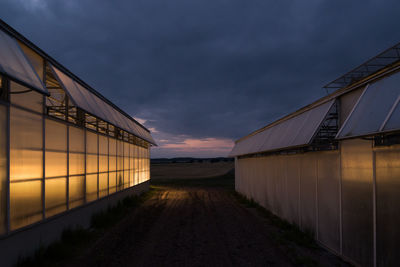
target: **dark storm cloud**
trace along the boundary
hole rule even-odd
[[[400,41],[400,25],[398,21],[399,1],[347,1],[278,1],[211,0],[193,1],[181,0],[103,1],[95,0],[44,1],[3,0],[0,14],[3,19],[103,94],[132,115],[146,119],[146,125],[168,135],[182,135],[197,138],[221,138],[236,139],[324,95],[323,85],[381,51]]]

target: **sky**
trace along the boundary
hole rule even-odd
[[[102,0],[0,0],[0,18],[10,25],[114,103],[144,124],[150,130],[158,145],[151,150],[152,157],[206,157],[227,156],[236,140],[288,113],[292,112],[325,95],[324,85],[384,50],[400,42],[400,24],[398,20],[400,0],[387,1],[311,0],[306,1],[230,0]]]

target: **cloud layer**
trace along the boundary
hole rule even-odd
[[[222,150],[209,150],[209,155],[220,155],[228,151],[226,144],[316,99],[326,94],[322,86],[369,58],[400,41],[400,26],[398,19],[399,1],[325,1],[206,0],[198,1],[176,0],[122,0],[117,2],[93,0],[30,0],[3,0],[0,12],[1,18],[115,103],[134,116],[146,120],[145,125],[156,131],[155,135],[160,141],[161,147],[154,150],[153,156],[202,155],[206,153],[201,148],[215,141],[214,146],[221,146]],[[181,146],[186,146],[189,150],[183,151]],[[191,149],[198,144],[199,150]]]

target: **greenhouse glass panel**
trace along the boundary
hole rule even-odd
[[[229,156],[235,156],[253,153],[263,152],[287,148],[301,146],[309,144],[335,101],[336,100],[331,100],[290,118],[278,123],[275,125],[266,128],[257,133],[247,137],[236,143]]]
[[[67,186],[67,177],[61,178],[45,179],[45,201],[46,213],[46,217],[50,217],[54,215],[62,212],[66,210],[67,208],[66,202],[67,198],[66,188]]]
[[[117,174],[117,191],[119,191],[123,189],[124,182],[123,171],[118,171]]]
[[[66,176],[67,174],[67,153],[65,152],[60,152],[46,151],[45,156],[45,176],[47,177]]]
[[[108,156],[100,155],[99,158],[99,172],[108,172]]]
[[[397,73],[369,85],[360,97],[358,102],[340,130],[336,138],[341,138],[361,136],[378,133],[386,129],[381,129],[384,123],[400,94],[400,73]],[[387,130],[400,129],[400,124],[396,124],[400,121],[398,111],[396,111],[388,122],[389,122]]]
[[[43,95],[40,94],[34,91],[33,91],[26,87],[14,82],[10,82],[10,102],[15,105],[16,105],[41,113],[43,112]]]
[[[64,73],[53,66],[52,67],[53,71],[58,78],[60,82],[71,97],[73,102],[80,108],[110,123],[114,124],[118,127],[125,130],[130,132],[152,143],[155,143],[149,132],[142,130],[139,131],[139,126],[132,127],[131,124],[137,124],[131,120],[131,119],[124,115],[109,104],[84,87],[79,83],[75,81]]]
[[[31,86],[40,92],[47,93],[47,91],[44,86],[39,77],[28,61],[23,52],[19,46],[16,40],[0,30],[0,51],[3,51],[0,54],[0,72],[6,73],[10,76]]]
[[[89,202],[97,199],[97,195],[98,181],[97,182],[98,177],[97,174],[89,174],[91,175],[86,175],[86,198],[87,202]]]
[[[70,152],[69,155],[69,174],[72,175],[81,175],[85,173],[85,154],[81,153],[74,153]]]
[[[108,155],[108,138],[106,136],[100,135],[99,136],[99,154],[102,155]]]
[[[42,116],[11,107],[10,110],[10,168],[10,180],[13,181],[22,179],[43,178],[43,161],[42,154],[43,156],[42,127]]]
[[[85,152],[85,151],[84,130],[74,127],[70,126],[72,127],[69,127],[69,151],[72,152]]]
[[[104,197],[108,195],[108,173],[100,173],[99,176],[99,198],[100,198]]]
[[[10,183],[10,225],[11,231],[33,223],[39,221],[43,218],[42,207],[42,180],[32,180],[34,181],[14,182]]]
[[[62,151],[66,151],[67,149],[67,126],[63,123],[57,122],[55,121],[50,119],[46,119],[46,138],[45,143],[46,149]]]
[[[41,81],[43,82],[44,66],[44,60],[40,55],[35,52],[30,48],[21,42],[19,40],[18,43],[26,57],[27,57],[29,62],[30,62],[36,73],[39,76]]]
[[[7,144],[7,111],[5,106],[0,105],[0,234],[5,233],[6,229],[7,199],[7,154],[6,150]]]
[[[86,143],[87,147],[86,148],[86,152],[92,154],[97,154],[98,150],[98,143],[97,136],[99,136],[95,133],[91,133],[93,132],[86,131],[87,134],[86,139]]]
[[[117,160],[116,156],[109,156],[109,171],[116,171],[116,168]]]
[[[70,176],[69,179],[69,209],[80,206],[84,204],[85,194],[85,177],[83,176]]]
[[[394,107],[393,112],[388,119],[388,120],[383,129],[383,131],[388,131],[399,130],[400,128],[400,106],[398,101],[396,107]]]
[[[109,175],[109,194],[117,192],[116,191],[116,178],[117,180],[116,172],[110,172]]]

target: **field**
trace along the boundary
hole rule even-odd
[[[160,164],[152,166],[152,189],[136,204],[103,214],[95,219],[94,227],[95,237],[90,241],[85,237],[84,245],[69,256],[65,256],[65,247],[60,253],[61,259],[45,253],[32,262],[41,266],[45,265],[78,266],[272,266],[348,266],[344,262],[318,246],[311,237],[301,232],[295,227],[279,219],[253,202],[246,199],[234,192],[234,180],[233,163],[222,162],[214,163],[190,163]],[[55,259],[49,262],[48,258]]]
[[[189,179],[204,178],[220,176],[225,174],[234,168],[234,162],[206,162],[200,163],[197,162],[193,163],[169,163],[151,164],[151,177],[153,180],[174,179]]]

